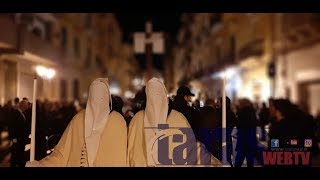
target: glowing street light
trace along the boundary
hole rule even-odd
[[[222,79],[222,147],[224,147],[222,153],[222,162],[225,163],[227,162],[226,141],[226,96],[226,88],[228,79],[230,79],[237,74],[237,68],[235,67],[228,67],[222,71],[214,74],[213,73],[212,78],[216,79],[217,78]]]
[[[47,68],[43,66],[40,66],[40,65],[36,67],[36,71],[37,75],[43,78],[44,79],[48,79],[48,80],[52,79],[55,75],[56,74],[55,70],[51,68]]]
[[[34,80],[33,85],[32,111],[31,124],[31,133],[30,152],[30,162],[33,162],[35,159],[35,139],[36,121],[36,105],[37,87],[37,79],[35,76]],[[36,70],[37,75],[44,79],[48,79],[48,80],[52,79],[55,75],[56,73],[54,69],[44,67],[39,65],[40,66],[36,66],[35,70]]]
[[[231,67],[227,68],[224,70],[217,73],[214,73],[212,76],[212,78],[216,79],[217,78],[221,78],[221,79],[225,78],[227,79],[232,78],[236,73],[237,75],[238,69],[235,67]]]
[[[48,79],[52,79],[55,75],[56,74],[55,70],[51,69],[47,69],[47,77]]]

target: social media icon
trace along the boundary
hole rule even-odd
[[[292,139],[291,141],[290,139],[290,144],[293,145],[297,145],[298,143],[296,139]]]
[[[271,147],[279,147],[279,139],[271,139]]]
[[[312,147],[312,139],[305,139],[304,146],[307,147]]]

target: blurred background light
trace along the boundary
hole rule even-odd
[[[53,78],[56,74],[55,70],[51,68],[47,68],[43,66],[39,65],[37,66],[36,67],[36,71],[37,75],[44,79],[48,79],[49,80]]]
[[[126,90],[124,94],[125,98],[131,99],[129,98],[134,98],[135,95],[132,91],[128,90],[127,91]]]

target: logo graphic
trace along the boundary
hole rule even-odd
[[[229,165],[228,161],[224,162],[220,162],[213,157],[210,152],[214,151],[212,144],[218,141],[226,142],[222,137],[222,132],[224,131],[231,132],[232,129],[216,128],[203,128],[199,130],[199,137],[202,141],[197,141],[192,128],[188,127],[169,127],[169,124],[159,124],[155,127],[144,127],[145,133],[149,135],[146,143],[147,149],[147,158],[149,166],[179,166],[183,165],[192,166],[215,165],[213,166],[224,164]],[[272,147],[279,147],[279,139],[271,139]],[[224,151],[228,151],[228,144],[218,150],[219,156],[223,154]]]
[[[305,147],[312,147],[312,139],[305,139],[304,144]]]
[[[303,152],[296,151],[292,152],[284,151],[276,151],[272,152],[268,151],[264,151],[263,154],[263,161],[264,165],[309,165],[310,163],[310,153],[309,151]]]
[[[298,143],[299,142],[295,139],[291,139],[293,140],[290,140],[290,145],[297,145]]]
[[[167,124],[158,124],[158,127],[145,127],[146,133],[149,134],[154,134],[154,138],[153,136],[152,139],[148,140],[147,147],[149,153],[148,158],[150,162],[157,166],[157,165],[161,166],[182,165],[194,166],[199,165],[216,165],[217,161],[212,161],[212,157],[206,145],[198,142],[195,137],[192,128],[186,127],[171,127]],[[215,143],[216,139],[206,139],[211,142],[211,140]],[[215,134],[221,134],[221,131],[214,129],[218,132]]]
[[[279,139],[271,139],[271,147],[279,147]]]

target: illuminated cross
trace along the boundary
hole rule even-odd
[[[146,65],[147,71],[146,76],[146,80],[145,82],[152,78],[153,74],[152,70],[153,68],[152,61],[152,57],[153,53],[157,54],[161,54],[164,53],[164,42],[163,33],[159,32],[154,32],[153,34],[152,27],[152,23],[148,20],[145,25],[145,32],[138,32],[134,34],[134,47],[135,53],[141,54],[145,53],[146,55]]]

